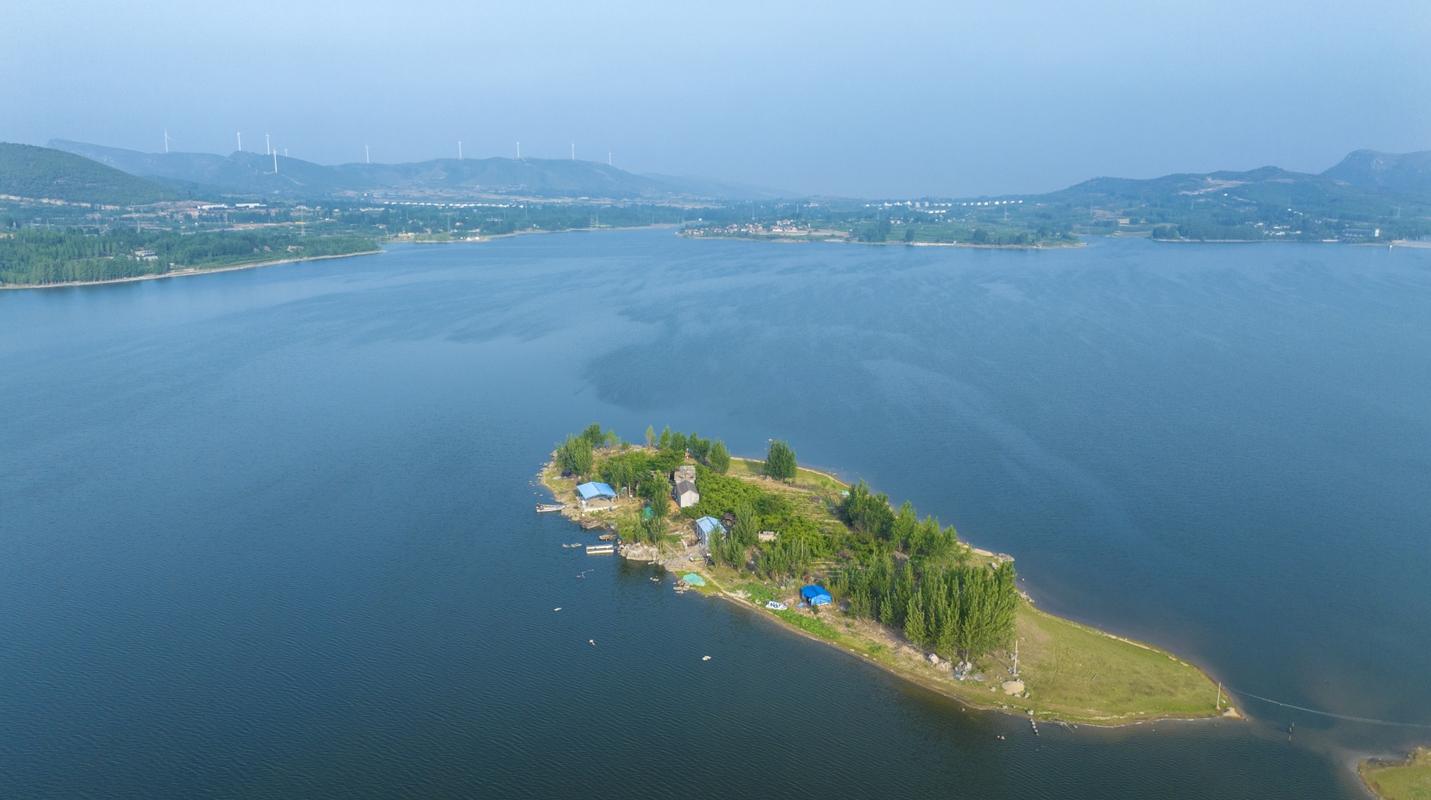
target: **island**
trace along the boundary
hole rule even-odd
[[[1196,666],[1165,651],[1044,612],[1017,586],[1013,557],[973,547],[933,517],[919,517],[908,502],[897,508],[862,482],[850,485],[830,474],[798,466],[794,450],[784,441],[772,441],[764,461],[732,457],[723,442],[648,427],[644,443],[629,443],[595,424],[561,442],[539,475],[555,502],[540,504],[537,511],[558,511],[612,544],[592,544],[588,552],[615,552],[626,558],[659,564],[677,578],[675,587],[740,604],[790,630],[840,648],[897,675],[972,707],[1027,715],[1036,729],[1039,721],[1114,727],[1162,719],[1241,718],[1220,686]]]
[[[1362,761],[1358,766],[1358,773],[1369,790],[1385,800],[1425,800],[1431,797],[1431,748],[1417,747],[1405,761],[1387,761],[1376,759]]]

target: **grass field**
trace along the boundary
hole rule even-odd
[[[1362,762],[1357,769],[1363,780],[1372,791],[1385,800],[1431,800],[1431,748],[1418,748],[1407,761],[1398,763]]]

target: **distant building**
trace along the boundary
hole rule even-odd
[[[600,482],[588,482],[576,486],[576,492],[583,511],[587,508],[589,502],[604,499],[608,501],[608,507],[614,504],[617,494],[610,485]]]
[[[698,539],[702,547],[709,549],[710,537],[715,534],[724,535],[726,530],[719,520],[709,516],[705,516],[698,518],[695,522],[695,527]]]

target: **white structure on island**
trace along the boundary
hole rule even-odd
[[[694,465],[682,465],[675,470],[672,475],[674,486],[673,497],[681,509],[695,506],[700,500],[700,495],[696,488],[696,473]]]

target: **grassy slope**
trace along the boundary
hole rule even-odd
[[[1016,623],[1020,642],[1020,670],[1027,689],[1027,697],[1010,697],[997,690],[1009,667],[1009,653],[984,658],[978,665],[989,680],[960,682],[924,661],[898,634],[873,623],[828,610],[816,615],[797,607],[792,586],[776,586],[749,573],[708,565],[691,565],[713,581],[704,593],[724,592],[727,597],[750,604],[804,634],[831,643],[931,689],[976,706],[1035,714],[1040,718],[1090,724],[1115,725],[1161,718],[1187,718],[1215,716],[1216,685],[1196,667],[1160,649],[1123,639],[1038,610],[1030,602],[1021,603]],[[797,504],[820,525],[840,524],[829,509],[847,487],[834,476],[802,468],[792,486],[771,481],[760,476],[761,461],[735,458],[728,474],[758,484],[762,489],[802,496],[806,502]],[[541,476],[557,498],[571,503],[575,481],[559,477],[549,464]],[[769,599],[781,599],[792,605],[791,610],[771,612],[762,608]],[[613,518],[636,514],[637,503],[624,502]],[[975,553],[975,561],[989,561],[995,556]]]
[[[1398,763],[1363,762],[1359,767],[1358,771],[1366,785],[1380,797],[1389,800],[1431,800],[1431,749],[1418,748],[1407,761]]]
[[[0,143],[0,193],[22,197],[99,204],[126,205],[141,205],[174,198],[173,194],[164,187],[80,156],[58,150],[19,144]]]

